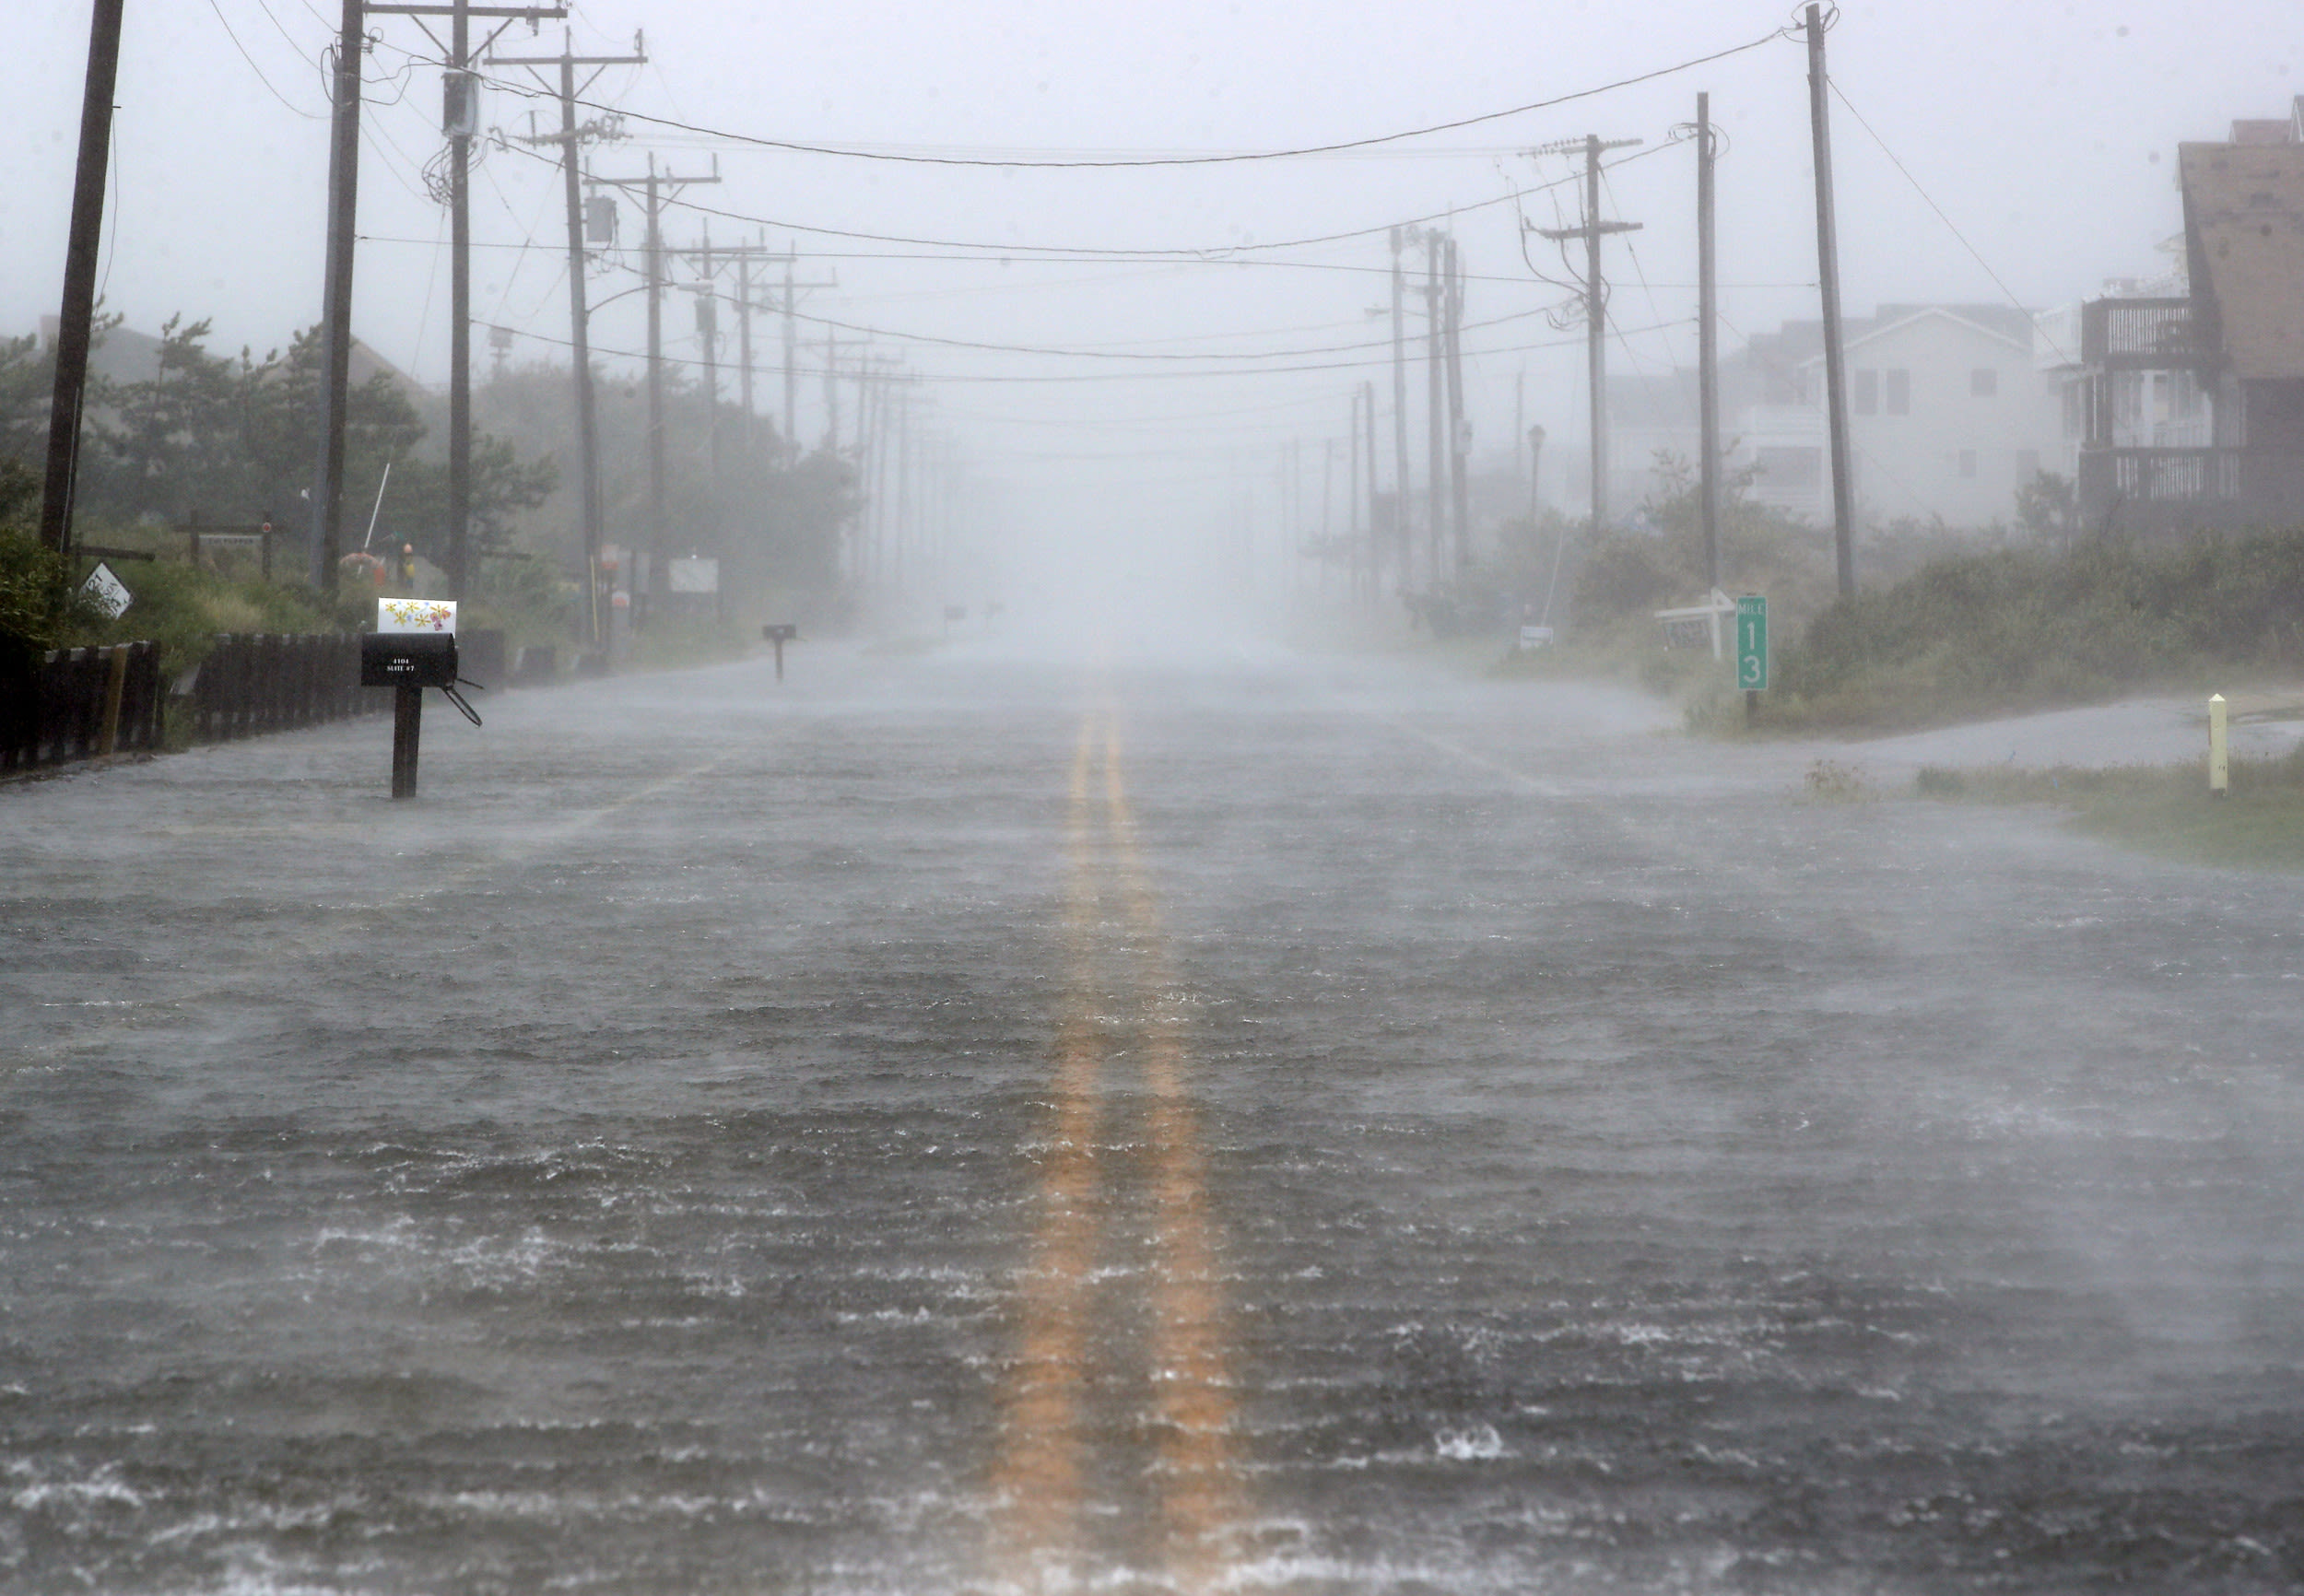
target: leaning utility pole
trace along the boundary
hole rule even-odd
[[[1835,553],[1840,593],[1850,596],[1855,590],[1852,542],[1853,492],[1828,127],[1828,92],[1829,81],[1826,66],[1822,6],[1810,3],[1805,11],[1813,139],[1829,452],[1834,500]]]
[[[344,0],[333,80],[333,123],[328,187],[329,218],[324,278],[321,381],[322,427],[314,487],[309,574],[313,587],[325,594],[335,592],[341,547],[352,288],[361,69],[365,30],[363,0]]]
[[[1470,423],[1464,413],[1460,335],[1464,304],[1464,276],[1458,245],[1452,233],[1447,241],[1446,338],[1448,363],[1447,380],[1451,460],[1451,511],[1455,570],[1460,581],[1468,575],[1472,561],[1468,510],[1468,463]]]
[[[1698,93],[1696,132],[1698,176],[1699,427],[1701,513],[1708,593],[1722,587],[1722,567],[1720,543],[1721,489],[1714,184],[1715,147],[1709,111],[1709,93]]]
[[[95,0],[84,88],[83,113],[58,328],[41,509],[41,537],[44,546],[65,556],[71,552],[72,511],[82,409],[90,348],[123,0]]]
[[[527,140],[531,144],[558,143],[562,147],[563,188],[568,240],[572,377],[577,421],[582,515],[586,563],[583,641],[597,649],[606,638],[598,601],[604,527],[595,405],[589,350],[584,222],[579,149],[584,140],[611,136],[611,127],[594,122],[579,128],[575,119],[577,87],[573,71],[581,65],[594,69],[585,88],[610,65],[646,65],[643,36],[636,34],[634,55],[578,58],[565,43],[562,55],[552,58],[488,58],[489,65],[558,66],[561,132]]]
[[[1545,147],[1537,154],[1581,147],[1585,157],[1585,222],[1578,229],[1535,229],[1555,242],[1581,238],[1587,244],[1586,283],[1583,306],[1587,327],[1593,526],[1596,532],[1606,525],[1607,470],[1605,383],[1606,294],[1601,268],[1601,239],[1606,234],[1639,230],[1642,223],[1604,222],[1599,217],[1600,156],[1606,150],[1639,146],[1640,139],[1605,141],[1589,135],[1582,140]]]
[[[515,20],[527,20],[533,29],[541,20],[565,18],[565,6],[532,7],[476,6],[467,0],[453,0],[453,5],[370,5],[370,15],[409,15],[439,44],[423,18],[447,12],[453,20],[444,56],[442,130],[451,146],[447,199],[452,216],[451,292],[452,343],[450,367],[448,462],[448,542],[445,562],[451,598],[463,598],[468,579],[471,486],[470,263],[469,149],[478,129],[477,77],[471,70],[470,19],[475,16],[502,19],[489,36],[489,45]]]

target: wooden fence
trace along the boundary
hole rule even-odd
[[[160,745],[162,686],[156,644],[147,642],[50,651],[28,672],[15,672],[0,685],[0,773],[88,757],[119,749],[152,749]]]
[[[169,688],[159,674],[157,646],[150,642],[49,651],[30,671],[0,682],[0,773],[11,773],[123,750],[155,750],[161,746],[171,718],[196,742],[223,741],[380,711],[390,707],[391,689],[359,687],[359,634],[219,634],[202,663]]]
[[[264,733],[387,710],[392,700],[390,688],[360,688],[359,633],[324,634],[220,634],[189,682],[179,681],[174,696],[182,698],[194,742],[216,742]]]

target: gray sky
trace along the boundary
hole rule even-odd
[[[922,166],[770,149],[629,121],[628,142],[593,152],[601,171],[720,170],[724,182],[685,196],[749,221],[672,211],[670,240],[796,243],[807,274],[839,276],[805,310],[876,330],[875,348],[905,357],[937,419],[1024,521],[1214,524],[1254,485],[1268,500],[1278,446],[1301,437],[1314,514],[1322,439],[1344,434],[1353,386],[1367,378],[1389,406],[1386,351],[1337,348],[1382,337],[1383,236],[1227,256],[1230,247],[1335,234],[1460,208],[1471,323],[1518,317],[1466,334],[1468,402],[1483,448],[1502,446],[1524,370],[1527,417],[1572,448],[1580,434],[1581,354],[1537,311],[1565,297],[1522,265],[1518,215],[1551,225],[1553,194],[1509,195],[1569,170],[1517,152],[1589,132],[1648,142],[1609,182],[1609,213],[1646,223],[1627,250],[1610,246],[1618,371],[1693,361],[1693,159],[1668,137],[1705,88],[1731,142],[1719,174],[1724,346],[1816,309],[1804,50],[1786,38],[1709,65],[1557,107],[1349,155],[1170,169],[1044,170]],[[1601,86],[1759,39],[1794,18],[1782,5],[1654,0],[1649,6],[1365,3],[1349,8],[1185,0],[1159,7],[1026,0],[980,5],[787,7],[587,0],[570,25],[580,53],[621,53],[645,26],[650,65],[604,74],[590,99],[745,137],[1021,160],[1264,150],[1348,140],[1475,116]],[[1834,81],[1983,259],[1981,265],[1840,102],[1833,109],[1846,301],[2005,299],[2048,306],[2165,263],[2156,246],[2180,226],[2172,158],[2179,140],[2222,137],[2233,117],[2282,115],[2298,88],[2296,11],[2267,0],[2138,5],[1855,0],[1829,36]],[[319,316],[326,129],[320,63],[337,14],[328,0],[130,0],[103,275],[106,304],[147,330],[178,311],[215,319],[217,350],[271,349]],[[379,17],[370,65],[355,319],[364,339],[428,382],[446,372],[446,219],[417,175],[438,148],[439,73],[414,21]],[[57,302],[87,40],[87,6],[18,6],[18,37],[40,69],[0,104],[9,177],[0,194],[0,326],[26,332]],[[530,152],[491,153],[475,181],[475,315],[523,333],[516,358],[560,358],[567,329],[558,179]],[[1110,361],[936,347],[901,335],[1138,353],[1315,352],[1234,361]],[[800,226],[933,241],[1206,254],[1061,262],[804,232]],[[594,343],[612,351],[642,346],[637,295],[599,312]],[[517,135],[550,105],[497,89],[485,97],[482,122]],[[561,28],[508,33],[507,53],[556,53]],[[821,434],[820,382],[805,383],[799,432]],[[673,304],[674,354],[696,355],[692,316]],[[618,268],[594,281],[598,299],[638,280]]]

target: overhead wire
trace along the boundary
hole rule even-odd
[[[307,120],[327,120],[327,113],[308,111],[296,105],[272,82],[240,39],[216,0],[208,0],[209,7],[235,49],[267,92],[293,114]]]
[[[1827,76],[1828,86],[1916,193],[1997,287],[2014,309],[2030,311],[1926,190],[1846,95],[1836,79]],[[2055,350],[2063,364],[2078,364],[2043,328],[2037,334]]]
[[[1723,49],[1614,81],[1510,108],[1405,130],[1324,144],[1255,151],[1090,158],[1017,159],[843,147],[740,134],[670,118],[626,111],[615,111],[632,120],[741,146],[830,157],[909,164],[1015,170],[1110,170],[1213,166],[1297,158],[1363,149],[1467,128],[1598,97],[1743,54],[1789,36],[1796,30],[1782,26],[1763,35]],[[508,79],[500,85],[505,92],[534,98],[558,98]],[[575,102],[592,111],[611,111],[615,109],[579,99]]]
[[[1053,373],[1014,373],[908,372],[908,381],[951,384],[989,383],[1045,383],[1273,376],[1366,369],[1389,364],[1388,355],[1363,359],[1303,363],[1265,367]],[[1581,343],[1581,338],[1549,340],[1465,353],[1469,359],[1571,346]],[[649,358],[645,352],[608,347],[595,341],[589,345],[594,357],[642,360]],[[854,370],[790,367],[794,378],[855,377]],[[570,347],[569,340],[525,330],[516,330],[516,334],[554,347]],[[661,356],[669,364],[701,368],[705,361],[686,357]],[[781,375],[788,369],[779,363],[760,363],[754,366],[755,372]],[[1627,330],[1640,334],[1663,330],[1655,325]]]
[[[1106,257],[1146,260],[1167,258],[1224,262],[1237,256],[1353,241],[1388,232],[1394,228],[1413,228],[1452,219],[1455,216],[1515,202],[1511,194],[1405,219],[1309,237],[1266,241],[1245,241],[1215,245],[1131,247],[1022,243],[1014,241],[951,240],[836,229],[736,211],[676,194],[664,197],[662,203],[708,217],[787,231],[865,241],[973,252],[990,259],[1053,254],[1090,258]],[[644,187],[644,182],[587,179],[603,186],[634,190]],[[557,166],[556,158],[515,148],[517,153]]]

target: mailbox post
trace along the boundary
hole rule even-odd
[[[411,798],[417,793],[423,688],[432,687],[453,691],[459,680],[454,602],[387,599],[379,601],[378,630],[361,639],[360,683],[364,687],[392,687],[395,692],[391,795],[394,800]]]
[[[780,685],[784,679],[784,645],[797,638],[797,626],[791,623],[773,623],[763,626],[763,637],[773,645],[776,678]]]

